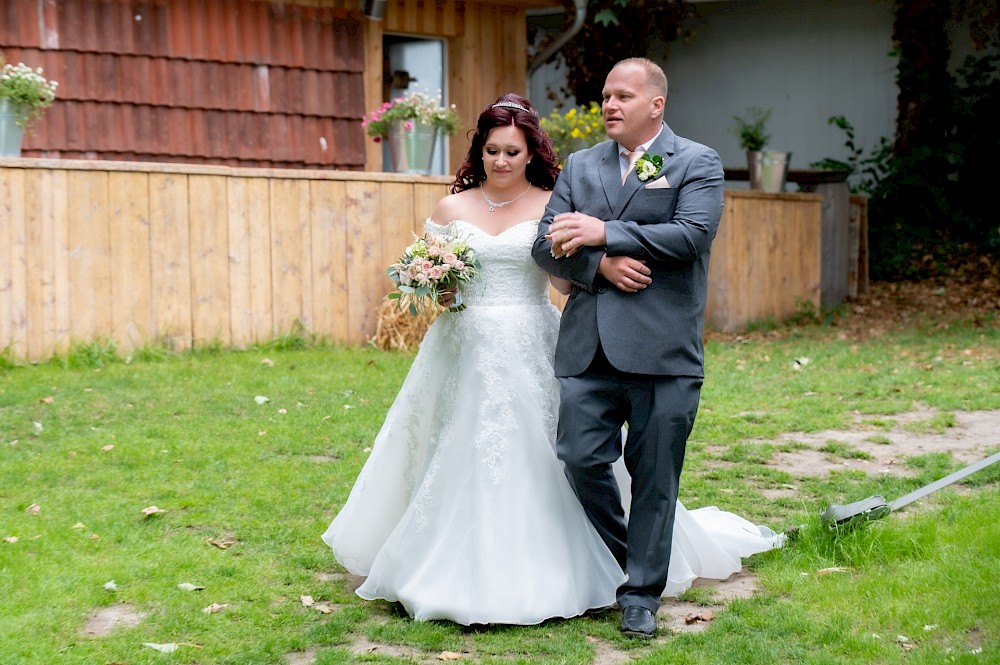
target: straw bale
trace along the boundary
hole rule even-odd
[[[408,350],[416,348],[421,342],[426,331],[440,313],[440,309],[422,312],[415,316],[411,315],[408,310],[400,308],[398,301],[394,300],[384,299],[379,307],[376,331],[370,342],[382,350]]]

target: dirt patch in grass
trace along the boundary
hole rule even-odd
[[[937,412],[932,409],[921,410],[887,417],[856,416],[856,428],[848,431],[835,430],[812,433],[787,433],[778,438],[782,442],[794,441],[807,447],[794,451],[777,453],[768,461],[769,465],[787,472],[797,478],[826,475],[835,470],[859,470],[870,475],[890,475],[899,476],[916,475],[916,471],[905,464],[906,459],[934,453],[950,454],[964,466],[985,458],[1000,442],[1000,411],[954,412],[955,424],[938,432],[929,424]],[[822,447],[836,452],[823,452]]]
[[[82,633],[89,637],[103,637],[118,627],[132,628],[140,624],[148,613],[139,611],[134,607],[127,604],[119,604],[94,610],[87,616]]]

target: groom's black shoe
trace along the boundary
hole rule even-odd
[[[622,609],[622,617],[620,629],[622,633],[629,636],[650,639],[655,636],[657,625],[656,619],[654,613],[644,607],[638,606],[628,606]]]

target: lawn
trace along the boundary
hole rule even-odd
[[[748,559],[758,592],[730,603],[701,632],[670,633],[649,644],[620,637],[614,611],[532,627],[462,628],[446,622],[413,623],[386,603],[361,601],[319,537],[347,495],[413,354],[332,347],[293,338],[245,351],[206,350],[176,356],[150,348],[125,359],[99,343],[80,346],[50,363],[24,367],[0,357],[0,663],[261,663],[440,662],[451,657],[474,663],[886,663],[1000,663],[1000,522],[1000,470],[992,467],[875,524],[831,534],[817,520],[823,508],[880,493],[892,499],[965,465],[950,452],[897,455],[897,474],[867,473],[848,464],[871,455],[841,442],[816,446],[787,435],[864,430],[871,445],[888,442],[900,429],[915,436],[957,430],[961,413],[995,411],[1000,424],[1000,327],[978,319],[942,327],[912,326],[857,341],[821,324],[743,337],[713,337],[707,347],[707,382],[684,473],[681,497],[690,508],[715,504],[794,535],[786,548]],[[791,472],[776,461],[812,446],[837,469],[813,475]],[[710,605],[717,601],[710,586],[689,592],[688,601]]]

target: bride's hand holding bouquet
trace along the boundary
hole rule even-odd
[[[445,307],[450,311],[460,311],[466,308],[462,300],[462,289],[469,284],[478,273],[481,267],[475,252],[464,238],[454,236],[429,233],[413,242],[398,260],[387,268],[387,275],[396,284],[398,290],[388,295],[389,299],[399,300],[400,306],[415,316],[421,312],[439,305]]]

